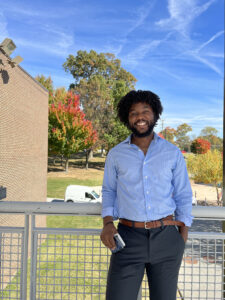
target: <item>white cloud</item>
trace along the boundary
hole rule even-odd
[[[170,31],[176,31],[183,35],[183,36],[188,37],[190,26],[194,19],[198,17],[199,16],[211,6],[215,1],[216,0],[210,0],[206,2],[206,3],[202,5],[198,5],[198,1],[196,0],[168,0],[168,6],[169,18],[159,20],[159,21],[155,23],[164,30]]]
[[[205,42],[201,45],[194,51],[199,52],[201,51],[201,50],[212,42],[219,37],[224,34],[224,31],[220,31],[218,32],[212,36],[209,40]]]
[[[158,40],[154,40],[152,41],[146,42],[141,45],[132,51],[127,55],[126,54],[125,60],[127,64],[135,65],[139,62],[138,61],[143,59],[149,51],[154,49],[163,41]]]
[[[72,15],[74,12],[67,9],[62,10],[61,8],[60,13],[55,9],[50,11],[52,12],[51,13],[43,8],[42,10],[35,9],[31,9],[29,4],[25,5],[22,5],[15,2],[13,4],[6,1],[3,3],[1,3],[1,8],[8,13],[12,14],[17,18],[26,17],[31,18],[29,17],[36,18],[57,19],[68,16],[68,17]]]
[[[205,52],[205,56],[211,57],[214,58],[220,58],[224,59],[224,53],[214,52],[207,52],[209,51]]]
[[[42,51],[50,54],[59,56],[64,58],[68,55],[74,44],[74,39],[72,35],[65,32],[60,28],[55,27],[46,25],[39,28],[40,32],[42,32],[39,39],[34,40],[30,38],[30,39],[26,38],[14,37],[15,43],[19,46],[27,47]]]
[[[192,54],[195,59],[196,57],[196,59],[204,64],[212,70],[214,71],[221,76],[223,76],[223,72],[214,64],[208,60],[197,54],[194,53]]]
[[[209,8],[216,0],[210,0],[199,6],[199,1],[195,0],[168,0],[168,6],[169,18],[159,20],[156,24],[159,27],[163,30],[171,32],[177,32],[182,36],[176,42],[177,49],[183,50],[186,49],[182,54],[182,56],[187,56],[191,57],[209,68],[221,76],[223,76],[223,72],[215,63],[210,60],[213,56],[208,55],[208,59],[206,58],[207,54],[201,51],[219,37],[224,34],[224,31],[220,31],[216,33],[209,39],[205,42],[200,45],[196,48],[196,42],[197,41],[193,42],[190,36],[190,31],[193,21]],[[214,55],[214,58],[219,56]]]
[[[128,38],[129,35],[133,32],[139,27],[144,24],[145,21],[149,15],[155,4],[155,0],[153,0],[146,5],[140,6],[136,13],[137,15],[137,17],[133,24],[131,26],[124,35],[124,37],[121,44],[117,47],[116,54],[117,55],[119,55],[123,49],[123,48],[127,42]]]
[[[153,52],[158,46],[167,41],[171,34],[169,32],[164,39],[158,40],[150,40],[146,42],[146,41],[140,45],[135,49],[127,54],[126,57],[124,57],[123,61],[130,65],[135,66],[137,65],[139,61],[143,60],[147,54],[151,51]],[[154,66],[154,63],[152,62],[151,66]]]
[[[49,42],[45,44],[44,42],[40,43],[35,41],[32,41],[20,38],[15,38],[15,41],[17,45],[18,46],[36,49],[37,50],[44,51],[42,52],[53,54],[62,57],[66,57],[67,54],[68,56],[68,51],[65,49],[58,47]]]
[[[55,47],[57,47],[60,49],[64,49],[65,51],[70,48],[70,47],[74,45],[74,40],[73,35],[67,33],[60,28],[60,29],[52,27],[53,26],[47,26],[47,25],[44,27],[43,28],[46,32],[51,34],[53,42],[55,39]]]
[[[137,11],[137,18],[133,25],[129,30],[128,29],[127,35],[129,34],[142,25],[148,16],[149,16],[150,12],[154,6],[155,4],[155,0],[149,2],[147,6],[146,4],[140,7],[139,8]]]
[[[182,114],[182,118],[178,118],[168,114],[162,116],[161,119],[163,119],[163,127],[171,127],[176,129],[180,124],[186,123],[191,126],[193,131],[189,133],[198,135],[203,128],[210,125],[218,130],[218,135],[222,137],[223,121],[223,117],[219,115],[214,114],[216,115],[211,116],[207,115],[195,115],[197,116],[185,115],[183,111]],[[158,124],[156,128],[156,132],[160,132],[162,129],[162,121],[159,120]]]

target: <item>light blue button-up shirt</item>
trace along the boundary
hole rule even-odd
[[[192,191],[189,180],[185,162],[181,151],[174,145],[163,139],[154,133],[154,137],[145,156],[139,147],[131,143],[131,136],[110,150],[106,159],[102,193],[103,197],[102,206],[102,217],[111,216],[115,219],[120,218],[136,221],[150,221],[159,219],[174,214],[176,220],[184,222],[186,226],[190,226],[192,222],[192,218],[191,214],[192,208]]]

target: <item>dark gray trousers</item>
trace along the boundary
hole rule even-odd
[[[151,300],[175,300],[176,298],[178,275],[185,245],[184,241],[182,237],[175,226],[167,226],[148,230],[146,229],[131,228],[119,223],[118,227],[118,231],[127,246],[119,252],[112,254],[109,269],[107,283],[106,300],[137,300],[138,293],[143,277],[145,268],[147,274]]]

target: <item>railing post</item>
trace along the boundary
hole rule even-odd
[[[142,284],[141,284],[138,295],[137,300],[141,300],[142,298]]]
[[[3,285],[1,288],[1,284],[3,283],[2,273],[1,272],[2,266],[1,265],[2,264],[1,261],[2,254],[1,256],[2,250],[2,232],[0,232],[0,286],[0,290],[3,290]]]
[[[27,298],[27,272],[28,256],[28,252],[29,234],[29,215],[27,214],[25,214],[25,223],[24,232],[23,245],[21,261],[22,262],[21,275],[21,282],[20,286],[21,294],[21,300],[26,300]]]
[[[32,215],[31,218],[31,257],[30,276],[30,300],[32,300],[36,299],[36,275],[37,257],[37,236],[35,232],[34,233],[35,225],[35,215]]]

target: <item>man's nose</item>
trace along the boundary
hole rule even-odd
[[[138,114],[137,112],[136,118],[139,119],[144,119],[144,113],[140,112]]]

